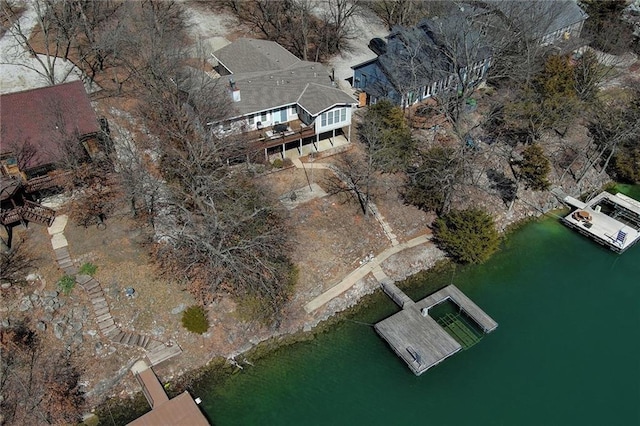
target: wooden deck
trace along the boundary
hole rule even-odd
[[[269,126],[263,129],[251,131],[247,132],[247,140],[249,140],[249,149],[252,151],[259,151],[265,149],[274,147],[288,143],[315,136],[315,126],[307,126],[299,120],[295,120],[285,124],[289,125],[285,132],[275,132],[273,126]]]
[[[130,425],[141,426],[174,425],[205,426],[210,424],[193,399],[187,391],[170,400],[165,392],[164,388],[151,368],[143,361],[139,361],[132,367],[131,371],[134,375],[142,387],[143,393],[152,409],[151,411],[128,424]]]
[[[403,292],[392,282],[382,282],[381,285],[384,292],[397,304],[402,308],[405,308],[414,304],[415,302],[410,298]]]
[[[376,331],[391,347],[398,356],[405,361],[414,374],[419,375],[464,348],[450,334],[429,315],[428,309],[449,299],[456,304],[487,333],[497,329],[497,323],[485,313],[459,290],[455,286],[451,285],[437,292],[418,302],[414,302],[393,284],[383,283],[383,289],[399,306],[404,307],[401,311],[377,323],[374,327]]]
[[[374,328],[382,338],[386,340],[394,351],[410,368],[417,376],[441,362],[448,357],[461,350],[462,346],[454,339],[430,316],[423,317],[419,309],[413,305],[384,320],[377,323]]]
[[[155,408],[165,402],[170,401],[162,386],[155,374],[150,368],[135,373],[135,375],[143,389],[143,392],[151,408]]]

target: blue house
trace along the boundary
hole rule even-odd
[[[378,56],[374,59],[353,66],[353,87],[366,93],[368,104],[374,103],[383,98],[389,99],[397,105],[405,107],[430,97],[464,93],[484,80],[491,62],[492,48],[510,40],[521,40],[559,52],[579,49],[584,43],[579,37],[587,15],[573,0],[564,0],[532,2],[497,0],[486,0],[480,3],[459,5],[457,12],[443,18],[425,19],[413,28],[396,26],[386,38],[386,42],[375,38],[370,45]]]
[[[397,105],[405,107],[433,96],[454,92],[477,85],[484,79],[491,62],[491,50],[483,43],[481,35],[471,24],[464,15],[434,19],[424,19],[417,26],[410,28],[396,26],[386,38],[386,44],[379,43],[377,47],[379,54],[377,58],[353,66],[353,87],[367,93],[367,103],[372,104],[385,97]]]

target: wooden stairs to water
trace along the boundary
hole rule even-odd
[[[111,314],[108,301],[99,281],[88,275],[79,273],[71,258],[68,247],[68,243],[63,233],[67,218],[63,215],[58,218],[54,226],[49,225],[49,232],[52,236],[51,241],[58,265],[67,275],[75,277],[75,281],[86,291],[92,306],[97,324],[101,335],[115,343],[130,346],[139,347],[147,351],[147,358],[152,366],[180,354],[182,350],[179,345],[171,342],[165,343],[142,334],[123,330],[117,325]]]
[[[93,308],[96,321],[101,334],[111,340],[112,342],[129,346],[135,346],[140,347],[148,351],[158,351],[166,347],[171,347],[162,342],[145,335],[140,334],[123,330],[118,327],[111,315],[109,306],[101,286],[99,282],[89,275],[80,274],[76,276],[76,282],[81,285],[88,295]]]

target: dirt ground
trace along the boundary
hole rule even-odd
[[[181,355],[160,365],[155,371],[167,382],[215,356],[232,356],[271,336],[274,331],[257,323],[242,322],[237,316],[235,302],[224,297],[209,306],[211,329],[202,337],[189,333],[180,325],[181,311],[195,302],[180,281],[161,276],[151,263],[143,242],[143,232],[124,209],[106,220],[107,229],[101,230],[94,226],[82,227],[69,222],[64,231],[73,260],[78,267],[88,262],[97,266],[95,277],[102,285],[114,319],[122,329],[148,335],[161,341],[174,341],[184,350]],[[299,269],[299,281],[279,333],[292,332],[318,320],[304,311],[301,306],[334,285],[358,266],[367,255],[379,253],[391,245],[378,222],[371,215],[364,217],[357,206],[336,195],[328,195],[305,202],[288,211],[291,237],[296,248],[292,257]],[[111,343],[97,333],[88,298],[81,288],[77,286],[69,296],[58,295],[66,302],[54,314],[55,318],[45,333],[51,347],[63,350],[69,343],[68,335],[58,340],[52,333],[53,323],[58,317],[71,316],[72,308],[87,307],[82,328],[83,341],[73,346],[77,360],[85,372],[82,379],[91,402],[96,402],[107,396],[119,395],[124,397],[138,391],[139,387],[127,370],[134,361],[144,356],[144,350]],[[62,272],[57,268],[46,227],[31,225],[27,229],[20,227],[15,229],[15,240],[23,239],[37,257],[33,271],[39,278],[23,289],[12,288],[4,294],[9,317],[17,317],[20,300],[34,292],[55,291]],[[391,180],[375,199],[376,205],[392,227],[400,242],[428,232],[429,218],[417,209],[403,205]],[[307,186],[311,177],[302,170],[293,167],[266,174],[263,181],[278,195],[285,196],[293,190]],[[315,169],[312,177],[315,184],[323,187],[328,171]],[[39,306],[30,312],[35,322],[44,314]],[[135,288],[135,298],[126,297],[124,290],[128,287]]]
[[[148,335],[162,341],[175,341],[183,350],[182,354],[162,364],[155,369],[163,382],[171,381],[187,371],[203,365],[214,356],[233,357],[272,335],[275,331],[257,323],[243,322],[238,317],[235,303],[224,296],[208,307],[211,329],[201,337],[188,332],[180,325],[181,311],[195,302],[179,280],[161,276],[152,265],[142,242],[144,233],[123,208],[119,213],[107,219],[105,230],[68,224],[64,231],[72,257],[77,266],[89,262],[97,266],[96,278],[102,285],[114,319],[124,329]],[[46,329],[42,334],[52,351],[72,350],[84,372],[81,380],[91,405],[111,396],[127,397],[141,389],[127,369],[145,354],[143,350],[112,343],[98,334],[87,295],[78,287],[69,296],[57,295],[59,307],[52,313],[46,311],[36,296],[55,291],[62,273],[57,267],[46,228],[32,224],[28,229],[15,229],[15,240],[24,239],[30,250],[37,255],[30,283],[24,288],[14,287],[2,292],[1,318],[14,318],[28,313],[35,322],[44,321]],[[345,202],[341,196],[327,195],[299,205],[288,212],[289,231],[296,248],[292,257],[300,271],[299,280],[282,325],[275,334],[284,334],[308,328],[324,318],[357,302],[358,298],[376,287],[374,280],[366,278],[351,291],[312,315],[305,313],[303,305],[332,286],[357,267],[367,255],[379,253],[392,245],[373,216],[363,216],[357,205]],[[387,175],[375,192],[373,201],[399,241],[403,242],[430,232],[428,227],[434,217],[402,203],[398,190],[402,183],[400,177]],[[328,170],[314,170],[312,176],[302,170],[291,167],[264,175],[260,178],[280,197],[308,185],[310,180],[324,188]],[[410,249],[386,263],[383,269],[395,280],[429,266],[443,255],[433,245]],[[469,204],[481,198],[502,227],[525,216],[536,214],[536,210],[524,202],[518,203],[511,213],[507,213],[501,200],[493,194],[471,189],[460,198]],[[114,132],[127,136],[145,130],[131,124],[131,117],[114,109],[115,103],[106,101],[96,104],[99,115],[108,116]],[[529,194],[527,201],[541,208],[550,208],[548,196]],[[208,36],[226,35],[234,26],[217,23]],[[67,326],[59,339],[56,335],[54,324],[58,319]],[[490,161],[494,147],[483,146],[482,154]],[[22,311],[25,299],[34,298],[32,309]],[[136,296],[132,298],[125,297],[124,288],[134,287]],[[639,77],[638,62],[633,62],[634,76]],[[561,142],[550,140],[548,146]],[[333,157],[321,161],[334,161]],[[616,84],[627,83],[621,79]]]

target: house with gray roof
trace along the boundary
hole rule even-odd
[[[502,0],[486,0],[483,4],[484,9],[491,14],[502,20],[505,27],[513,32],[523,32],[532,40],[537,40],[540,45],[545,46],[564,43],[570,40],[579,39],[583,25],[588,17],[587,13],[579,6],[576,0],[540,0],[533,2]]]
[[[341,90],[333,82],[326,68],[320,63],[301,60],[276,43],[271,41],[242,38],[212,53],[213,64],[219,75],[220,82],[227,86],[233,101],[233,113],[223,122],[209,124],[217,126],[219,131],[230,132],[246,132],[252,140],[252,146],[264,152],[266,158],[271,159],[276,155],[283,157],[298,156],[331,148],[337,143],[347,143],[350,137],[352,108],[358,103],[354,98]]]

